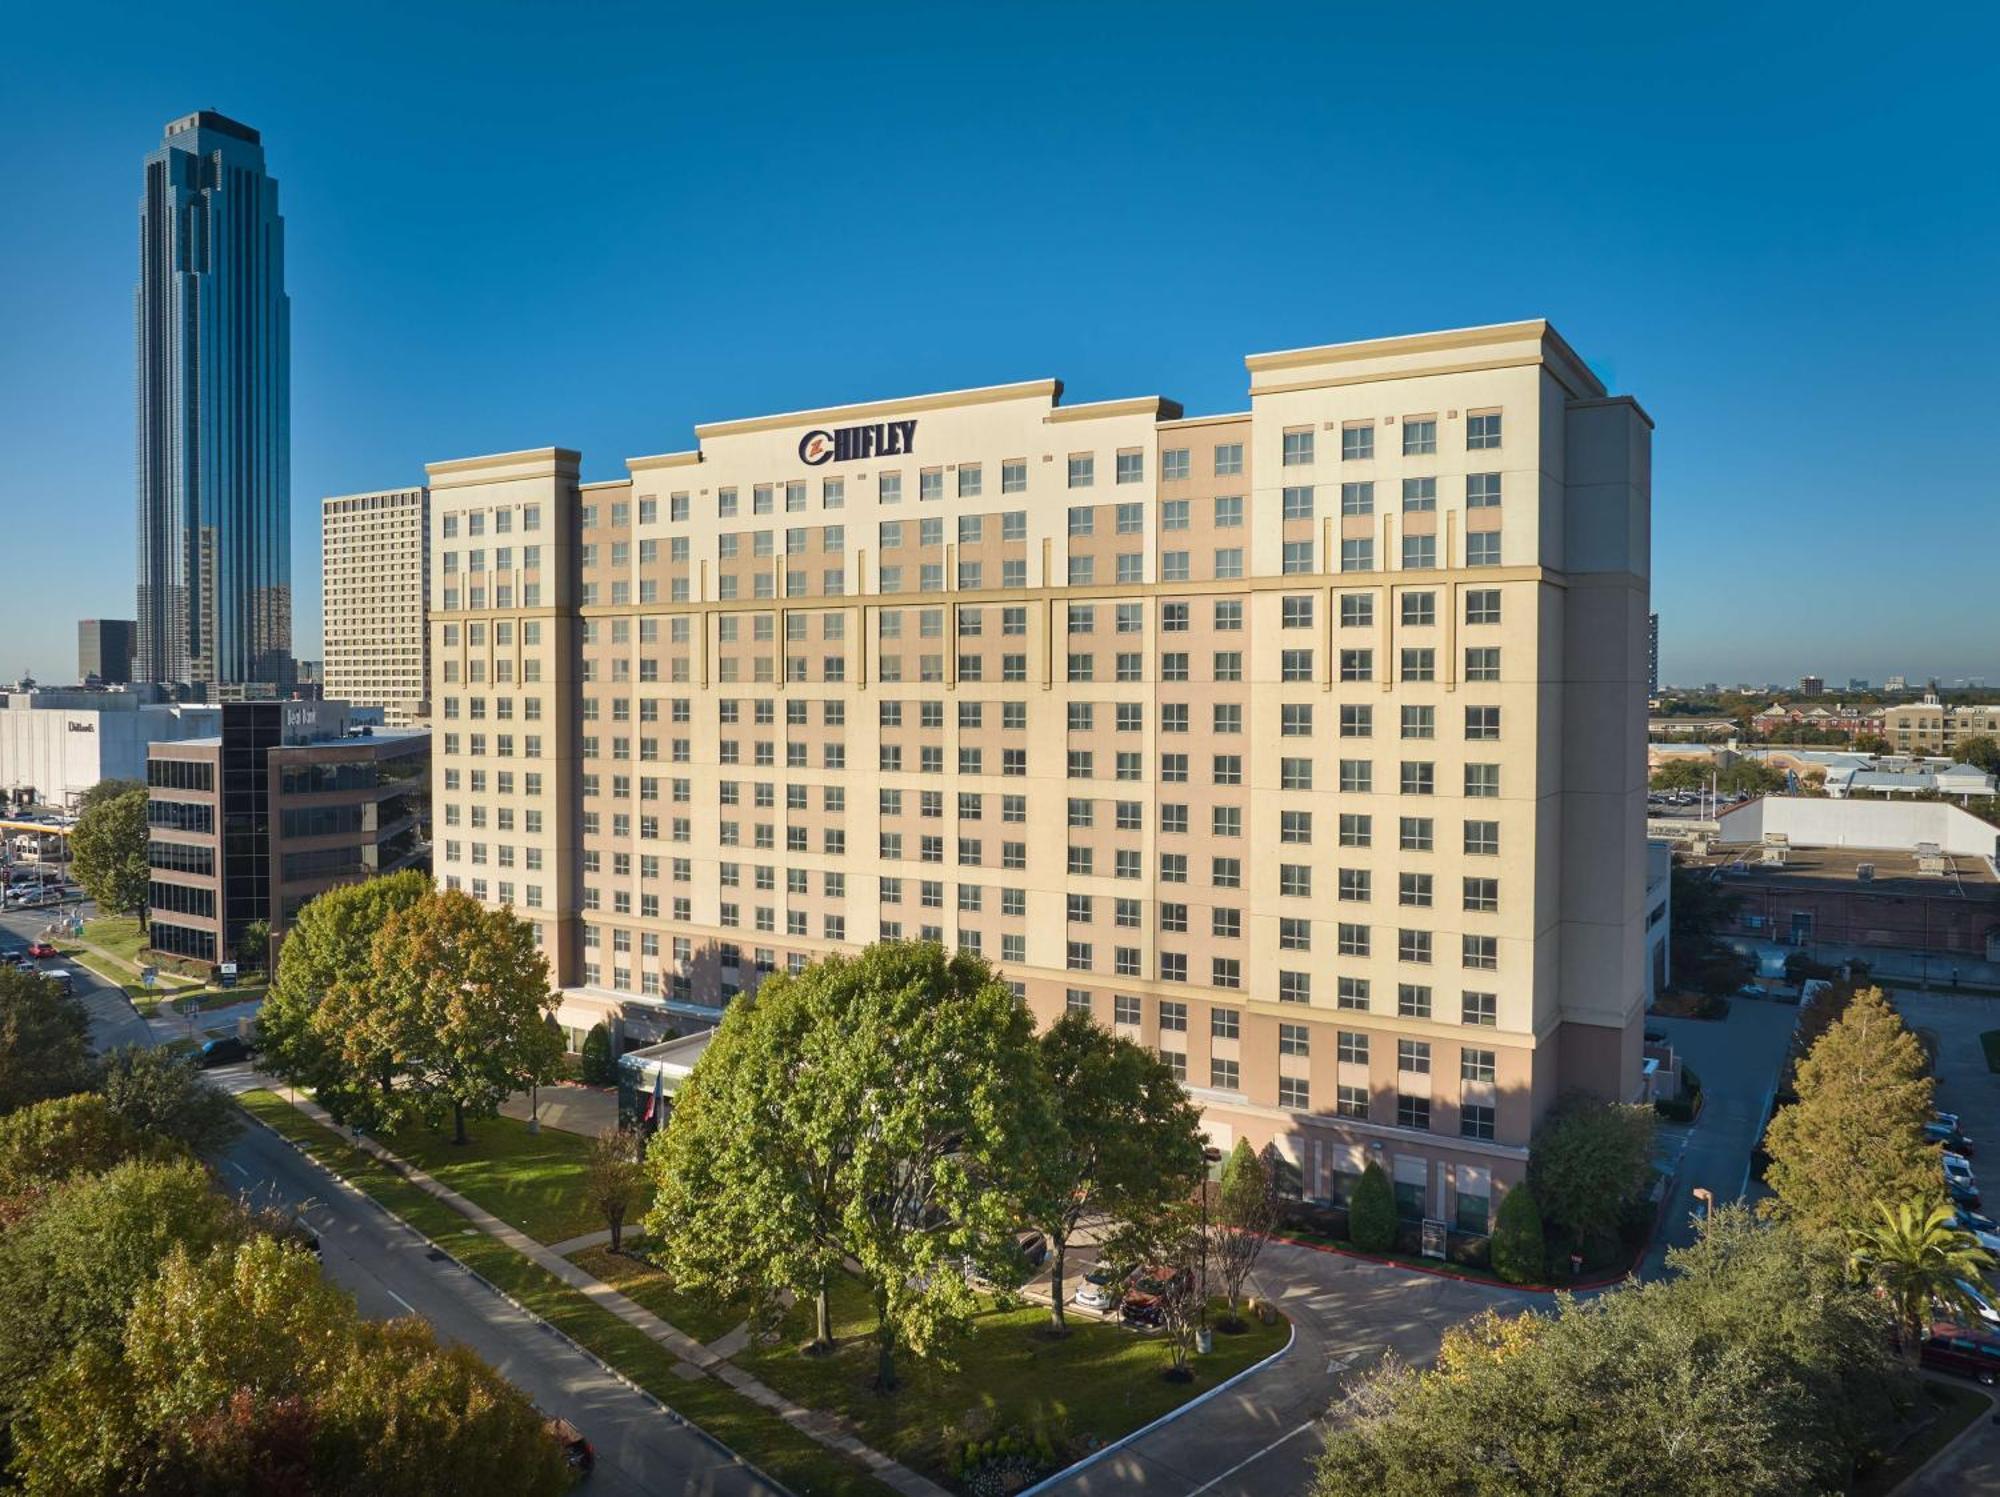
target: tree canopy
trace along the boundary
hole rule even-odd
[[[35,1102],[89,1090],[97,1071],[91,1055],[89,1019],[82,1002],[40,975],[0,965],[0,1115]]]
[[[78,1175],[100,1173],[127,1159],[148,1153],[152,1143],[97,1093],[82,1093],[35,1103],[0,1117],[0,1198],[28,1190],[52,1186]]]
[[[100,1090],[109,1109],[143,1137],[175,1142],[198,1156],[213,1153],[228,1144],[240,1130],[239,1112],[229,1098],[207,1080],[193,1056],[153,1047],[127,1046],[111,1051],[104,1060]]]
[[[977,1303],[965,1269],[1004,1279],[1012,1272],[1014,1214],[1034,1151],[1046,1146],[1048,1125],[1031,1019],[981,958],[928,943],[879,943],[858,956],[828,956],[796,975],[776,975],[732,1007],[678,1097],[668,1125],[647,1156],[659,1193],[645,1222],[674,1278],[685,1287],[767,1300],[783,1287],[814,1298],[851,1259],[876,1301],[880,1383],[894,1386],[896,1353],[941,1354],[966,1327]]]
[[[1604,1246],[1616,1239],[1627,1209],[1651,1185],[1655,1115],[1651,1107],[1606,1103],[1580,1096],[1559,1101],[1533,1139],[1527,1180],[1545,1219],[1568,1234],[1581,1247]]]
[[[1796,1102],[1779,1110],[1767,1130],[1764,1146],[1772,1159],[1765,1177],[1776,1197],[1768,1206],[1803,1228],[1836,1232],[1869,1227],[1876,1220],[1876,1203],[1937,1202],[1944,1196],[1939,1150],[1925,1142],[1923,1128],[1930,1115],[1932,1087],[1923,1050],[1879,988],[1857,991],[1796,1067]]]
[[[148,799],[145,786],[133,784],[120,792],[86,800],[70,836],[72,870],[78,882],[103,911],[118,914],[138,912],[143,918],[150,885]]]

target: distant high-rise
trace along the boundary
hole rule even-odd
[[[136,622],[131,620],[79,620],[78,627],[78,679],[85,682],[94,677],[105,684],[122,684],[131,682],[136,640]]]
[[[289,499],[289,302],[284,290],[283,224],[257,131],[210,110],[169,122],[161,146],[146,158],[139,224],[140,276],[136,293],[138,557],[136,678],[174,684],[284,684],[290,676],[291,606]]]
[[[1648,615],[1648,689],[1650,695],[1658,695],[1660,688],[1659,614],[1655,612]]]
[[[427,598],[429,567],[428,489],[418,487],[327,498],[322,503],[324,682],[326,694],[355,704],[382,707],[389,725],[407,725],[428,720],[428,641]],[[502,545],[493,552],[495,568],[512,566],[512,548]]]

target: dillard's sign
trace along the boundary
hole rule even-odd
[[[799,457],[806,465],[817,466],[832,461],[842,462],[912,453],[917,422],[913,419],[809,431],[801,438],[798,448]]]

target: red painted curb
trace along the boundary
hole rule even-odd
[[[1356,1259],[1395,1269],[1418,1273],[1494,1289],[1539,1293],[1575,1292],[1597,1290],[1622,1284],[1649,1251],[1654,1233],[1650,1229],[1647,1237],[1626,1269],[1610,1276],[1560,1285],[1526,1284],[1509,1284],[1502,1280],[1473,1275],[1442,1267],[1431,1267],[1383,1257],[1353,1249],[1306,1241],[1273,1233],[1271,1240],[1308,1250]]]

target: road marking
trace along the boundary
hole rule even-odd
[[[245,1178],[249,1178],[249,1172],[242,1166],[233,1160],[229,1160],[224,1162],[226,1163],[241,1176]]]
[[[1309,1420],[1280,1437],[1265,1447],[1209,1481],[1189,1492],[1186,1497],[1198,1497],[1285,1444],[1300,1434],[1314,1427],[1315,1421]]]
[[[384,1286],[384,1291],[408,1312],[413,1315],[417,1314],[416,1308],[394,1291]]]

